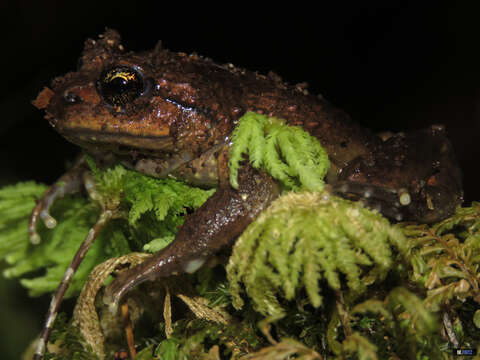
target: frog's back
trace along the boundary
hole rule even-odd
[[[239,68],[232,64],[218,65],[210,59],[195,54],[173,53],[167,50],[157,49],[151,53],[154,69],[158,69],[157,77],[161,85],[160,90],[163,98],[170,98],[187,106],[196,106],[214,118],[218,124],[228,123],[232,129],[239,117],[248,111],[260,112],[266,115],[284,119],[291,125],[301,126],[312,135],[318,138],[328,152],[333,164],[340,168],[356,157],[368,153],[379,140],[366,129],[353,122],[348,114],[328,103],[323,97],[310,94],[304,84],[292,85],[285,83],[278,75],[271,73],[265,75]]]

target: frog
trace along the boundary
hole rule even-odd
[[[327,151],[331,165],[326,177],[329,192],[353,200],[358,200],[392,220],[431,223],[447,218],[463,200],[461,172],[444,126],[435,124],[427,128],[405,133],[387,133],[380,136],[354,122],[347,113],[337,108],[319,95],[311,94],[304,84],[290,85],[272,72],[265,75],[228,64],[217,64],[212,59],[193,53],[171,52],[158,43],[153,50],[142,52],[126,51],[116,30],[108,29],[98,38],[86,40],[77,70],[56,78],[38,96],[33,105],[46,112],[46,118],[54,129],[69,141],[77,145],[99,162],[120,163],[126,167],[154,177],[179,179],[193,185],[217,190],[199,209],[187,215],[173,242],[144,262],[118,275],[105,291],[104,301],[115,309],[126,293],[141,282],[183,273],[193,273],[220,250],[231,245],[249,224],[281,194],[280,185],[267,173],[252,167],[246,158],[238,173],[238,188],[233,188],[229,181],[228,159],[232,132],[244,114],[252,112],[283,119],[288,125],[301,127],[320,142]],[[33,242],[39,242],[35,227],[40,219],[49,227],[55,227],[55,221],[49,214],[50,205],[64,194],[78,191],[83,187],[82,175],[86,169],[84,162],[80,161],[44,194],[32,213],[29,230]],[[40,349],[35,358],[42,358]]]

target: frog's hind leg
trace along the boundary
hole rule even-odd
[[[392,220],[399,221],[405,220],[404,208],[411,203],[410,195],[406,189],[396,189],[347,181],[340,181],[333,184],[331,187],[333,193],[345,198],[356,201],[360,201],[372,210],[376,210],[386,217]]]
[[[83,175],[87,167],[86,161],[84,156],[80,156],[76,161],[73,167],[66,173],[58,179],[56,183],[49,187],[37,203],[32,212],[30,217],[28,229],[31,243],[36,244],[40,243],[41,240],[39,235],[36,230],[39,219],[43,221],[46,227],[50,229],[56,227],[56,220],[51,216],[49,211],[52,204],[58,199],[68,194],[75,193],[81,191],[84,183],[83,179]]]
[[[223,247],[231,244],[256,217],[263,210],[278,196],[279,191],[277,185],[269,175],[255,170],[249,166],[245,166],[239,170],[239,190],[234,189],[228,184],[221,187],[194,213],[187,216],[183,225],[179,230],[174,241],[166,248],[156,253],[144,262],[122,273],[107,287],[104,297],[104,301],[109,307],[112,312],[116,312],[123,296],[133,287],[144,281],[187,272],[192,273],[201,267],[208,257],[216,253]]]

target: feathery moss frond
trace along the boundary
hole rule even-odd
[[[403,317],[408,325],[406,326],[419,340],[431,334],[439,327],[435,316],[427,309],[423,300],[414,294],[403,288],[397,288],[392,290],[387,299],[392,311],[397,313],[397,315],[403,312],[407,313],[409,317]]]
[[[237,308],[241,308],[243,304],[240,294],[241,290],[240,283],[244,284],[246,292],[254,302],[256,310],[264,315],[281,316],[283,310],[278,301],[277,295],[291,301],[300,287],[304,287],[312,304],[317,308],[322,302],[319,285],[320,279],[325,279],[328,285],[335,290],[341,289],[340,274],[346,276],[348,288],[357,293],[365,290],[364,278],[367,270],[378,269],[369,273],[386,274],[392,263],[391,245],[405,253],[404,239],[403,234],[380,215],[362,207],[361,205],[323,193],[290,193],[276,200],[256,221],[249,226],[236,242],[227,270],[233,304]]]
[[[359,360],[377,360],[377,347],[373,344],[367,339],[359,333],[356,332],[349,336],[345,340],[342,345],[342,349],[345,353],[350,354],[357,354]]]
[[[298,342],[293,339],[289,339],[287,338],[271,346],[266,347],[257,352],[242,357],[238,360],[286,360],[291,359],[314,360],[323,360],[323,357],[315,351]]]
[[[242,117],[233,132],[229,163],[230,175],[230,182],[234,188],[238,188],[237,176],[240,163],[243,159],[243,154],[248,155],[253,167],[265,169],[269,174],[289,189],[297,190],[302,189],[313,191],[322,191],[324,184],[323,179],[329,167],[329,162],[327,154],[316,138],[312,137],[300,127],[286,125],[285,121],[252,112],[248,112]]]
[[[25,257],[25,252],[28,245],[24,240],[28,237],[28,218],[34,206],[36,201],[43,193],[46,189],[46,186],[30,182],[25,182],[10,186],[0,189],[0,259],[4,258],[10,265]]]
[[[202,205],[207,198],[212,195],[215,189],[207,190],[203,190],[195,187],[189,186],[182,182],[172,179],[159,179],[150,177],[135,171],[128,170],[120,165],[102,170],[98,170],[94,163],[89,163],[96,180],[96,191],[101,197],[100,202],[111,202],[113,198],[128,210],[128,216],[129,224],[136,227],[140,218],[146,214],[151,213],[157,221],[165,221],[168,215],[184,215],[187,208],[195,209]]]

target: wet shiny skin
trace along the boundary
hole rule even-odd
[[[109,30],[98,40],[87,40],[79,70],[54,80],[50,89],[44,89],[35,102],[36,106],[46,110],[47,118],[56,130],[97,158],[113,157],[127,166],[152,176],[173,176],[199,186],[218,186],[219,190],[201,209],[189,216],[172,244],[145,263],[125,273],[110,286],[107,292],[108,301],[116,303],[127,290],[143,280],[196,269],[208,255],[229,244],[279,193],[270,177],[245,165],[239,192],[229,187],[227,162],[229,137],[239,118],[248,110],[286,119],[288,124],[300,126],[317,138],[328,151],[332,166],[327,178],[334,192],[353,199],[362,199],[368,205],[394,220],[437,221],[451,214],[462,199],[461,175],[444,128],[438,125],[411,133],[394,135],[387,139],[381,139],[353,122],[348,115],[332,106],[322,98],[307,93],[303,87],[290,86],[273,74],[265,76],[228,65],[219,65],[204,57],[171,52],[160,47],[145,53],[125,52],[117,32]],[[118,78],[125,82],[125,87],[108,82]]]

